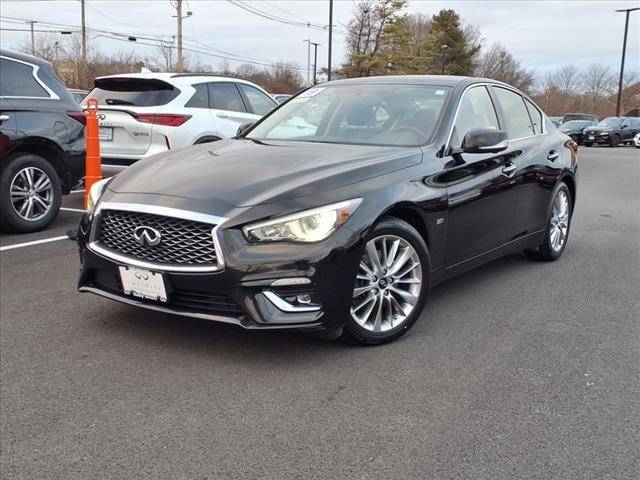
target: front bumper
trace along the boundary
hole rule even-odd
[[[81,263],[78,291],[92,293],[127,304],[163,312],[233,324],[249,329],[323,330],[342,326],[349,312],[356,269],[364,246],[358,235],[343,226],[327,241],[316,244],[294,244],[288,243],[254,244],[245,241],[240,231],[232,229],[221,232],[225,265],[222,270],[209,272],[179,272],[153,268],[155,272],[162,273],[167,294],[167,302],[144,299],[124,294],[118,267],[130,265],[125,262],[113,259],[91,249],[88,243],[87,233],[92,228],[89,217],[84,215],[78,233]],[[295,302],[301,294],[311,303],[304,305]]]

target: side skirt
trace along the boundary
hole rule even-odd
[[[447,267],[443,267],[433,271],[433,281],[432,286],[443,282],[449,279],[468,271],[490,262],[503,256],[537,246],[544,240],[545,230],[543,229],[513,240],[505,244],[455,264]]]

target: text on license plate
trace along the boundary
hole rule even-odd
[[[118,266],[124,294],[163,302],[167,302],[167,297],[166,290],[162,274],[134,267]]]
[[[109,127],[100,127],[99,130],[99,140],[104,141],[112,141],[113,139],[113,128]]]

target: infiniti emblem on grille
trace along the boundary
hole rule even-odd
[[[153,246],[157,246],[161,241],[161,235],[159,231],[151,227],[147,226],[139,226],[134,230],[133,235],[134,239],[141,245],[146,247]]]

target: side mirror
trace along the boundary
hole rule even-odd
[[[623,124],[622,126],[621,124],[621,129],[627,129],[628,127],[628,125],[627,124]]]
[[[243,134],[254,125],[255,122],[248,122],[241,124],[238,128],[236,133],[236,137],[240,137]]]
[[[464,136],[459,153],[497,153],[505,150],[508,146],[508,136],[505,131],[486,128],[472,129]]]

